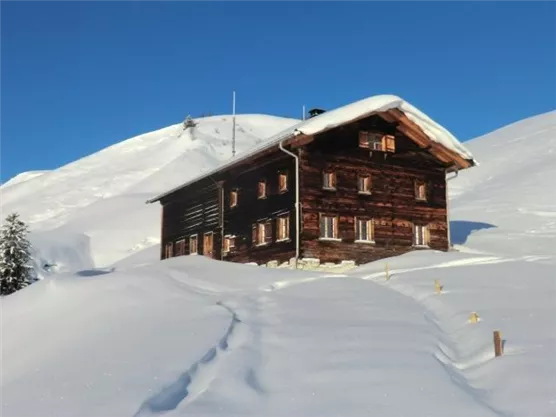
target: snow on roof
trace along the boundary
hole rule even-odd
[[[276,146],[281,142],[301,134],[308,135],[314,135],[372,114],[383,112],[393,109],[397,109],[404,113],[408,119],[417,124],[432,141],[436,142],[459,155],[463,158],[477,164],[469,150],[446,129],[415,107],[396,95],[377,95],[351,103],[347,105],[328,111],[294,125],[269,138],[260,145],[218,166],[214,169],[198,176],[180,186],[166,192],[147,201],[147,203],[153,203],[170,194],[195,182],[236,164],[262,151]]]

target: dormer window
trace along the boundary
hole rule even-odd
[[[327,171],[323,172],[323,189],[330,190],[335,190],[336,188],[336,176],[335,172],[334,172]]]
[[[359,147],[368,149],[372,151],[391,152],[395,152],[395,137],[391,135],[386,135],[378,132],[360,131],[359,134]]]

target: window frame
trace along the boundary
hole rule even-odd
[[[374,218],[359,217],[355,217],[354,220],[355,238],[354,243],[375,243]],[[366,239],[362,239],[361,233],[361,229],[358,222],[366,222]]]
[[[224,235],[223,246],[223,254],[227,254],[231,252],[235,249],[235,240],[236,236],[234,235],[226,235],[225,237]]]
[[[288,191],[288,187],[289,175],[288,171],[279,171],[278,176],[278,191],[280,194],[284,193]],[[283,185],[282,187],[282,178],[284,178]]]
[[[372,152],[375,151],[393,153],[395,153],[396,145],[396,139],[394,135],[385,134],[381,132],[360,130],[359,132],[358,143],[359,148],[368,149]],[[375,144],[379,144],[381,146],[376,147]],[[370,146],[372,142],[373,146]]]
[[[419,247],[426,248],[430,247],[430,231],[429,224],[423,224],[417,223],[419,224],[413,224],[413,247]],[[418,236],[418,231],[419,229],[421,232]],[[422,243],[417,242],[422,239]]]
[[[197,255],[198,253],[198,234],[193,234],[189,236],[189,254],[192,255]],[[192,249],[192,240],[196,241],[195,242],[195,252],[192,252],[191,247]]]
[[[358,174],[357,181],[357,185],[358,193],[368,195],[372,194],[371,178],[371,174]],[[360,181],[363,179],[367,184],[367,189],[361,189],[360,186]]]
[[[276,242],[284,242],[290,240],[290,212],[283,214],[276,217]],[[281,237],[282,228],[284,230],[285,234]],[[280,224],[283,220],[285,223],[284,227]]]
[[[322,173],[322,189],[325,190],[336,191],[337,181],[337,179],[336,172],[332,170],[323,170]],[[330,181],[331,185],[327,185],[327,180]]]
[[[167,242],[164,247],[165,248],[164,252],[165,256],[165,259],[168,259],[173,257],[174,248],[174,244],[171,240],[171,242]]]
[[[238,206],[239,194],[237,189],[231,189],[229,193],[229,208],[233,208]]]
[[[427,185],[425,180],[416,179],[414,182],[414,188],[415,200],[424,202],[428,201],[428,198],[427,193],[428,195]],[[423,193],[422,197],[420,191],[420,190],[422,186]]]
[[[264,179],[262,179],[258,181],[257,188],[257,199],[266,199],[267,197],[267,181]]]
[[[259,247],[268,245],[272,243],[272,222],[270,218],[265,220],[256,222],[252,226],[252,246]]]
[[[326,241],[342,241],[339,237],[339,217],[336,215],[332,215],[321,213],[319,215],[319,240]],[[330,230],[326,227],[323,234],[322,224],[323,218],[328,219],[332,219],[332,236],[328,236],[327,230]]]
[[[176,256],[181,256],[186,255],[185,250],[185,238],[184,238],[177,240],[175,243],[175,252]]]
[[[214,232],[211,231],[203,233],[203,256],[207,256],[208,257],[213,258],[214,254]],[[211,242],[211,250],[212,251],[208,252],[205,244],[207,236],[210,236]]]

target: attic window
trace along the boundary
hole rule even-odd
[[[424,181],[420,180],[416,180],[415,183],[415,196],[416,200],[422,201],[426,201],[427,199],[427,194],[426,185]]]
[[[391,135],[387,135],[378,132],[360,131],[359,134],[359,147],[369,149],[372,151],[391,152],[395,152],[395,137]]]
[[[335,190],[336,188],[336,176],[335,172],[328,171],[324,171],[326,172],[323,172],[323,189],[331,190]]]
[[[237,190],[233,190],[231,191],[230,192],[230,199],[229,204],[230,208],[237,206],[238,202],[238,194]]]
[[[266,190],[266,181],[264,180],[260,180],[258,184],[258,186],[257,195],[258,199],[263,199],[267,197]]]

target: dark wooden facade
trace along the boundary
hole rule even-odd
[[[446,172],[454,164],[449,153],[435,144],[425,143],[427,137],[399,113],[391,112],[373,115],[313,136],[299,136],[286,147],[299,157],[300,233],[300,258],[316,258],[323,262],[336,262],[352,260],[359,264],[424,247],[447,251],[449,246],[446,198]],[[261,264],[271,261],[285,262],[296,255],[295,176],[295,160],[276,145],[159,198],[163,207],[161,246],[161,258],[191,253],[190,236],[197,236],[197,253],[228,261]],[[372,150],[360,146],[360,132],[373,132],[387,135],[395,141],[394,152]],[[358,187],[360,177],[369,179],[369,189],[362,192]],[[323,188],[325,172],[333,176],[333,187]],[[423,195],[415,188],[423,186]],[[265,192],[261,198],[261,181]],[[367,232],[361,232],[364,222]],[[282,182],[285,174],[286,188]]]

